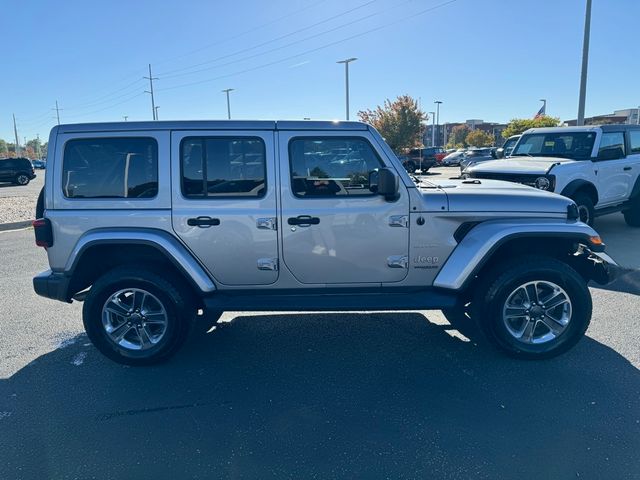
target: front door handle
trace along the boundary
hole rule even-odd
[[[207,216],[200,216],[195,218],[189,218],[187,221],[187,225],[192,226],[196,226],[204,228],[220,225],[220,219],[214,218]]]
[[[623,168],[624,171],[628,171],[632,169],[632,167],[631,166],[627,166]]]
[[[296,217],[290,217],[287,221],[289,225],[305,226],[316,225],[320,224],[320,220],[318,217],[314,217],[307,215],[300,215]]]

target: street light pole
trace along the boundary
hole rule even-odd
[[[345,65],[345,78],[346,100],[346,120],[348,121],[350,116],[349,113],[349,63],[358,59],[354,57],[352,57],[347,59],[335,62],[337,63]]]
[[[437,100],[433,102],[436,104],[436,124],[439,131],[439,114],[440,104],[442,104],[444,102]]]
[[[586,0],[586,6],[585,21],[583,45],[581,75],[578,110],[577,125],[579,126],[584,125],[585,104],[588,62],[590,34],[591,12],[592,0]]]
[[[436,112],[428,112],[432,117],[432,125],[431,146],[434,147],[435,147],[435,128],[436,116]]]
[[[228,119],[231,119],[230,102],[230,98],[229,93],[235,89],[232,88],[228,88],[221,91],[226,94],[227,106],[228,115]]]
[[[546,99],[540,99],[541,102],[543,102],[543,115],[546,115],[546,101],[547,103]]]

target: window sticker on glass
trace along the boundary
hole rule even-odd
[[[544,142],[545,147],[549,147],[553,148],[555,144],[555,141],[545,141],[545,144]]]

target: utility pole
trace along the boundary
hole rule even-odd
[[[435,128],[436,116],[436,112],[428,112],[432,117],[432,125],[431,146],[434,147],[435,147]]]
[[[231,88],[228,88],[221,91],[226,94],[227,108],[228,115],[228,119],[231,119],[230,100],[230,98],[229,93],[235,89]]]
[[[61,110],[58,105],[58,101],[56,99],[55,106],[56,116],[57,120],[57,124],[60,125],[60,120],[59,111]]]
[[[17,131],[16,121],[15,118],[15,114],[13,114],[14,133],[15,137],[15,149],[16,157],[18,157],[20,148],[19,139]]]
[[[543,115],[546,115],[546,108],[547,100],[545,99],[540,99],[541,102],[543,102],[543,107],[542,112],[543,110]]]
[[[149,73],[149,77],[143,77],[144,79],[148,79],[150,83],[150,89],[149,91],[145,91],[145,93],[149,93],[151,97],[152,114],[154,122],[156,119],[157,121],[156,115],[155,100],[154,95],[153,84],[153,80],[157,80],[158,78],[152,76],[151,64],[148,65]]]
[[[440,130],[439,125],[439,114],[440,104],[442,104],[444,102],[438,100],[434,101],[434,105],[435,103],[437,108],[436,111],[436,123],[438,131],[438,135]],[[437,136],[439,137],[439,135]],[[437,139],[439,140],[439,138]]]
[[[577,123],[578,126],[584,125],[587,75],[589,50],[590,34],[591,12],[592,0],[586,0],[586,6],[585,21],[583,45],[581,75]]]
[[[39,135],[37,132],[36,137],[36,142],[37,152],[36,152],[38,159],[41,159],[41,152]]]
[[[345,65],[345,78],[346,100],[346,118],[347,122],[350,118],[349,111],[349,63],[358,60],[354,57],[351,57],[344,60],[338,61],[336,63]]]
[[[155,106],[155,119],[158,120],[159,120],[158,112],[159,106]]]

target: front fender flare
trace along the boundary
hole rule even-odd
[[[595,193],[595,197],[594,206],[599,200],[597,189],[594,184],[586,180],[582,179],[577,179],[568,183],[563,189],[560,194],[571,199],[575,193],[579,190],[584,188],[591,192]]]
[[[598,235],[594,229],[583,223],[577,221],[533,219],[513,219],[482,222],[469,231],[453,251],[434,280],[434,286],[447,289],[460,290],[477,274],[480,269],[498,248],[509,240],[526,237],[531,238],[541,237],[552,238],[570,238],[586,245],[594,251],[603,250],[602,245],[594,247],[589,238]]]

